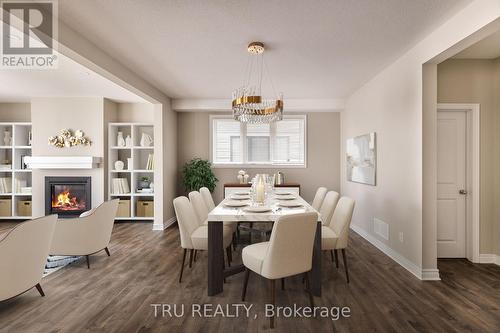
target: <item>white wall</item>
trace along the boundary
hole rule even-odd
[[[104,127],[103,98],[85,98],[33,98],[31,106],[31,116],[33,135],[32,156],[92,156],[104,158],[105,146]],[[101,164],[99,168],[88,170],[33,170],[33,216],[37,217],[45,215],[44,199],[45,186],[44,181],[46,176],[90,176],[92,180],[92,207],[96,207],[105,200],[104,191],[105,185],[104,168]],[[92,142],[92,146],[77,146],[69,148],[57,148],[48,144],[48,137],[57,135],[61,129],[69,129],[74,130],[81,129]]]
[[[373,131],[377,132],[378,144],[377,181],[378,185],[374,187],[347,182],[343,173],[341,185],[343,194],[354,198],[357,203],[352,225],[380,243],[402,263],[417,276],[422,276],[422,269],[436,269],[435,251],[422,246],[422,238],[435,242],[435,235],[429,234],[422,235],[423,225],[428,224],[424,230],[435,230],[435,214],[429,214],[430,218],[423,220],[424,205],[422,196],[425,185],[423,175],[435,166],[435,159],[432,155],[430,159],[423,159],[423,132],[428,131],[434,136],[435,128],[425,126],[423,115],[423,65],[427,62],[500,17],[500,1],[480,0],[472,3],[440,27],[359,89],[348,98],[341,122],[343,150],[347,138]],[[390,225],[390,239],[387,241],[374,234],[372,221],[375,217],[383,220]],[[399,231],[404,233],[404,243],[400,242],[398,238]],[[426,101],[425,105],[435,105],[435,101]],[[435,181],[431,176],[429,186]],[[343,170],[346,159],[342,158]]]

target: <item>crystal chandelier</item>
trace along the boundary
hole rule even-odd
[[[282,120],[283,114],[283,97],[281,93],[277,95],[274,89],[274,86],[270,77],[271,83],[276,99],[265,99],[262,95],[262,91],[263,71],[265,66],[267,72],[267,67],[264,63],[264,44],[261,42],[253,42],[248,45],[247,50],[249,53],[249,57],[243,86],[233,91],[232,96],[232,108],[234,119],[244,123],[270,123],[275,121]]]

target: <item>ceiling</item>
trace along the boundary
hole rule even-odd
[[[117,102],[146,102],[145,100],[114,83],[91,71],[72,60],[58,53],[58,69],[52,69],[27,70],[17,69],[6,69],[0,70],[0,102],[28,102],[34,97],[105,97]]]
[[[500,57],[500,31],[499,31],[487,37],[466,49],[457,54],[452,58],[459,59],[495,59]]]
[[[123,64],[172,98],[229,98],[232,90],[241,84],[247,59],[246,46],[248,42],[256,40],[266,43],[266,62],[277,90],[284,92],[286,98],[344,98],[466,5],[470,0],[365,0],[307,1],[275,0],[232,1],[158,0],[141,1],[129,0],[59,0],[59,18]]]

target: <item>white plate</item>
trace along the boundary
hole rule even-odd
[[[297,207],[303,207],[303,204],[301,202],[297,201],[283,201],[285,202],[280,202],[279,201],[278,206],[290,208]]]
[[[231,194],[230,199],[237,200],[249,200],[250,198],[250,196],[248,195],[232,195]]]
[[[292,200],[297,199],[297,197],[293,195],[289,195],[285,196],[280,196],[275,199],[282,200]]]
[[[241,201],[227,201],[223,203],[224,206],[229,207],[241,207],[246,206],[250,203],[242,201]]]
[[[249,212],[259,213],[268,212],[272,211],[272,208],[268,206],[258,206],[254,207],[248,207],[244,208],[244,211]]]
[[[294,194],[291,192],[285,191],[281,191],[279,192],[275,192],[275,195],[280,195],[278,196],[286,195],[290,195]]]
[[[234,195],[242,196],[246,196],[250,195],[250,192],[248,191],[240,191],[236,192],[233,192]]]

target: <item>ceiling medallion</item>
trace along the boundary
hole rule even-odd
[[[245,72],[245,81],[241,87],[233,91],[232,96],[232,108],[234,119],[244,123],[270,123],[275,121],[282,120],[283,114],[283,97],[281,93],[277,95],[274,89],[274,86],[270,77],[272,89],[276,99],[267,99],[263,98],[262,94],[263,72],[265,67],[267,73],[267,67],[264,63],[264,44],[261,42],[253,42],[248,45],[247,50],[249,53],[247,68]]]

